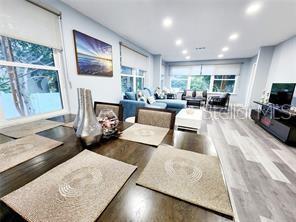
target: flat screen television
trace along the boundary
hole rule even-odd
[[[295,86],[296,84],[294,83],[273,83],[269,99],[269,102],[274,104],[281,105],[291,105],[291,100],[292,102]]]

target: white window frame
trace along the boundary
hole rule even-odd
[[[184,79],[179,78],[181,79],[178,80],[186,80],[187,81],[187,85],[186,87],[188,90],[188,86],[190,89],[190,84],[191,78],[190,80],[191,76],[185,75],[178,75],[178,77],[184,76]],[[172,81],[173,80],[177,79],[176,78],[176,76],[171,76],[170,79],[170,88],[173,88],[171,87]],[[181,92],[183,91],[178,91]]]
[[[214,92],[213,89],[215,77],[216,76],[218,75],[208,75],[206,76],[211,76],[210,81],[210,87],[209,85],[208,93],[211,93],[220,94],[225,92]],[[235,75],[235,79],[222,79],[225,80],[230,80],[235,81],[234,85],[234,89],[232,93],[229,94],[236,94],[237,86],[237,84],[239,77],[238,75]],[[195,75],[184,75],[184,77],[187,77],[187,89],[190,89],[191,81],[192,77],[197,76]],[[170,88],[172,88],[171,85],[172,84],[172,80],[174,80],[176,76],[170,76]],[[180,77],[180,80],[186,80],[186,78],[182,79]],[[179,77],[181,76],[183,75],[179,75]]]
[[[237,76],[236,74],[234,79],[215,79],[215,76],[219,76],[219,74],[215,75],[214,74],[211,78],[211,83],[210,88],[212,93],[225,93],[223,92],[218,91],[220,92],[214,92],[213,89],[214,81],[217,80],[227,80],[234,81],[234,85],[233,92],[229,93],[232,94],[236,94],[236,87],[238,79],[238,74]]]
[[[53,51],[54,66],[50,66],[40,65],[25,63],[13,62],[4,60],[0,60],[0,66],[5,66],[25,68],[29,68],[43,70],[50,70],[57,71],[59,79],[60,90],[63,109],[57,111],[49,112],[38,114],[31,116],[18,117],[13,119],[5,119],[4,113],[2,109],[2,107],[0,107],[0,122],[1,126],[0,128],[12,125],[24,123],[36,120],[53,117],[53,116],[62,115],[68,113],[69,108],[68,105],[68,101],[66,89],[66,83],[64,74],[62,66],[62,55],[61,51],[56,49],[52,49]]]
[[[143,70],[140,70],[144,72],[144,74],[143,75],[139,75],[139,73],[140,69],[137,69],[125,66],[126,67],[132,69],[132,74],[126,74],[121,72],[121,77],[123,76],[128,77],[132,77],[133,81],[133,91],[135,92],[137,91],[136,86],[137,86],[136,83],[136,79],[138,78],[142,78],[143,82],[143,89],[145,86],[145,76],[147,72]],[[122,88],[121,91],[122,93]]]

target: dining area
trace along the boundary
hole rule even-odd
[[[233,212],[217,154],[213,143],[209,137],[190,132],[175,130],[175,112],[164,110],[140,108],[136,112],[135,123],[124,122],[122,118],[122,107],[118,104],[93,102],[93,110],[99,124],[103,126],[101,138],[96,143],[88,144],[76,135],[80,127],[74,128],[77,115],[68,114],[11,127],[0,129],[0,221],[7,221],[233,221]]]

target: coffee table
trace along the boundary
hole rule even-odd
[[[201,109],[185,108],[187,109],[182,109],[176,116],[175,126],[179,129],[183,129],[192,131],[196,131],[199,132],[199,130],[201,126],[203,112],[202,109]]]
[[[186,98],[187,103],[187,107],[191,107],[191,106],[200,108],[201,107],[201,103],[207,100],[204,98],[198,98],[192,97],[190,98]]]

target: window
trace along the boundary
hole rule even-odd
[[[234,93],[237,79],[240,72],[240,64],[229,64],[225,65],[220,65],[184,66],[170,66],[170,85],[173,90],[178,91],[182,91],[186,89],[201,91],[207,90],[209,92],[220,92],[222,93],[226,92],[230,93]]]
[[[192,76],[191,78],[190,85],[190,89],[193,90],[201,91],[208,90],[210,88],[211,76],[204,76],[198,75],[200,76]]]
[[[129,92],[137,91],[140,90],[144,88],[144,82],[145,74],[146,72],[142,70],[132,68],[124,66],[121,66],[121,89],[122,93]]]
[[[136,77],[136,90],[142,90],[144,87],[144,78],[142,77]]]
[[[176,91],[181,91],[187,89],[188,81],[188,76],[182,75],[180,76],[174,76],[171,80],[171,88]]]
[[[144,79],[145,71],[141,70],[136,70],[136,90],[139,91],[137,90],[142,90],[144,87]]]
[[[132,68],[127,67],[123,66],[121,66],[121,73],[124,74],[128,75],[132,75],[132,70],[133,72]]]
[[[232,93],[234,92],[235,82],[236,76],[234,75],[215,75],[214,77],[213,88],[213,92],[225,92]]]
[[[57,111],[63,109],[59,77],[59,70],[56,66],[56,61],[58,57],[58,51],[51,48],[3,36],[0,36],[0,111],[3,112],[5,120],[27,116],[35,115],[48,112]]]
[[[122,93],[128,92],[132,92],[134,91],[133,82],[133,77],[125,76],[121,76],[121,85]]]
[[[186,89],[196,90],[198,91],[209,90],[211,81],[211,76],[203,76],[199,75],[193,76],[181,75],[179,76],[175,76],[171,78],[171,88],[176,91],[182,91]]]

